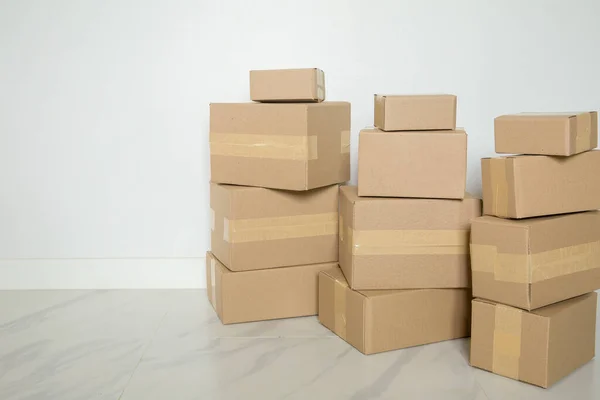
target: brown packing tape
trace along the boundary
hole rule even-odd
[[[316,73],[317,93],[317,98],[323,100],[325,99],[325,84],[324,71],[320,70],[321,69],[316,69]]]
[[[468,254],[469,250],[468,244],[469,234],[469,230],[355,230],[349,229],[348,237],[352,242],[352,255],[404,255],[437,254],[445,255],[456,254]]]
[[[244,157],[289,160],[313,160],[318,158],[317,145],[317,136],[279,135],[247,134],[219,133],[210,132],[210,154],[223,156]]]
[[[501,305],[495,305],[495,313],[492,361],[492,372],[515,379],[519,378],[519,366],[521,351],[522,325],[522,311],[518,309]]]
[[[522,283],[530,283],[530,276],[528,264],[530,258],[525,254],[521,254],[499,253],[496,246],[491,245],[471,244],[471,267],[473,271],[494,273],[494,280]]]
[[[508,159],[504,158],[492,158],[490,161],[490,181],[492,192],[492,197],[491,202],[494,215],[502,217],[508,217],[508,190],[507,171],[506,173]]]
[[[224,219],[224,241],[231,243],[238,243],[260,241],[286,239],[334,235],[338,233],[338,212],[332,212],[330,213],[312,214],[266,218],[242,219],[236,220]]]
[[[576,135],[575,140],[575,152],[578,153],[586,150],[593,146],[591,127],[592,129],[592,113],[587,112],[585,113],[579,114],[574,118]]]
[[[210,295],[210,302],[214,309],[217,311],[217,307],[216,284],[216,263],[215,259],[211,257],[210,262],[209,273]]]
[[[347,130],[341,132],[341,147],[340,151],[343,155],[344,154],[350,153],[350,147],[351,137],[350,132],[351,131]]]
[[[342,339],[346,340],[347,325],[346,300],[346,291],[347,287],[346,284],[336,279],[334,283],[334,330],[337,335]]]

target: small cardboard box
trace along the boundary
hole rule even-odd
[[[339,190],[337,185],[300,192],[294,192],[252,187],[225,185],[211,183],[210,203],[211,207],[211,249],[215,256],[229,269],[233,271],[260,269],[329,262],[338,262],[338,196]]]
[[[347,181],[350,177],[350,104],[345,102],[324,102],[320,103],[272,104],[263,103],[210,104],[210,143],[211,177],[212,182],[301,191]]]
[[[524,113],[500,116],[495,119],[495,152],[500,153],[547,155],[568,156],[596,148],[598,140],[598,121],[597,112],[574,112],[570,113]]]
[[[350,290],[340,268],[319,273],[319,321],[362,353],[371,354],[469,336],[470,322],[470,303],[471,297],[468,289],[432,289],[410,290],[358,291]]]
[[[341,186],[340,192],[339,263],[351,288],[356,290],[379,289],[452,288],[470,287],[469,244],[469,235],[471,220],[481,215],[481,200],[468,195],[462,200],[417,199],[403,198],[377,198],[359,197],[355,186]]]
[[[462,199],[465,193],[467,162],[467,133],[463,130],[421,132],[417,131],[386,132],[376,129],[363,129],[359,134],[358,173],[358,192],[360,196],[439,198]]]
[[[473,296],[529,310],[555,303],[600,289],[600,211],[590,211],[581,213],[517,220],[510,220],[487,216],[481,217],[474,220],[471,227],[471,266],[473,273]]]
[[[595,339],[597,294],[594,292],[529,312],[480,299],[473,300],[472,307],[471,349],[470,361],[471,365],[507,377],[547,388],[593,358],[595,354]]]
[[[600,209],[600,151],[594,150],[568,157],[540,156],[517,156],[481,159],[484,214],[508,218],[523,218]]]
[[[376,95],[374,105],[374,125],[379,128],[385,131],[439,130],[454,130],[456,127],[456,116],[457,100],[456,96],[447,94],[433,95]]]
[[[212,253],[207,252],[206,261],[207,287],[208,299],[215,310],[222,323],[226,324],[286,318],[314,315],[318,314],[318,272],[338,269],[337,263],[325,263],[281,268],[236,272],[229,271]]]
[[[304,69],[259,70],[254,70],[250,71],[250,93],[252,101],[267,102],[319,102],[325,100],[325,80],[323,71],[316,68],[308,68]]]

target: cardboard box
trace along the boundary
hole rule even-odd
[[[595,338],[597,294],[594,292],[529,312],[480,299],[473,300],[472,309],[471,350],[470,362],[472,366],[493,372],[497,374],[547,388],[593,358],[595,354]]]
[[[471,229],[471,261],[474,296],[529,310],[555,303],[600,289],[600,211],[588,212],[518,220],[510,220],[487,216],[478,218],[473,221]]]
[[[206,260],[207,292],[209,300],[223,324],[227,324],[295,317],[314,315],[318,314],[318,272],[338,269],[337,263],[326,263],[280,268],[237,272],[233,272],[226,268],[212,253],[207,252]]]
[[[305,69],[260,70],[250,71],[250,91],[251,99],[255,101],[266,102],[319,102],[325,100],[325,80],[323,71],[316,68],[309,68]]]
[[[568,157],[536,156],[517,156],[482,159],[482,181],[484,214],[512,218],[523,218],[600,209],[600,151],[590,151]]]
[[[463,130],[418,132],[420,131],[386,132],[376,129],[363,129],[359,134],[358,173],[358,191],[360,196],[409,197],[428,198],[447,198],[462,199],[465,193],[467,161],[467,133]]]
[[[462,200],[414,199],[406,198],[376,198],[358,197],[355,186],[341,186],[340,192],[339,263],[351,288],[359,290],[374,289],[455,288],[470,287],[469,244],[470,220],[481,215],[481,200],[468,195]]]
[[[335,269],[319,273],[319,321],[362,353],[369,354],[393,350],[447,340],[469,336],[470,322],[470,303],[471,297],[468,289],[432,289],[410,290],[354,291],[349,288],[340,269]]]
[[[598,121],[597,112],[576,112],[572,113],[524,113],[500,116],[495,119],[495,149],[497,153],[548,155],[568,156],[596,148],[598,140]]]
[[[306,190],[330,185],[347,181],[350,177],[350,104],[345,102],[325,102],[306,104],[268,104],[262,103],[210,104],[210,131],[211,179],[212,182],[293,190]]]
[[[376,95],[374,107],[374,125],[379,128],[385,131],[439,130],[454,130],[456,127],[456,116],[457,100],[456,96],[447,94],[433,95]]]
[[[294,192],[252,187],[225,185],[211,183],[210,203],[212,220],[211,225],[211,248],[216,257],[230,270],[235,271],[261,269],[328,262],[338,262],[338,196],[339,190],[337,185],[300,192]]]

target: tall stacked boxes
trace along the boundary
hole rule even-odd
[[[591,150],[597,145],[597,112],[545,114],[527,113],[497,117],[495,123],[496,151],[526,154],[482,160],[484,216],[473,221],[471,236],[471,260],[474,298],[472,320],[471,365],[543,387],[548,387],[594,357],[597,295],[593,291],[600,288],[600,212],[595,210],[600,208],[600,151]]]
[[[325,94],[323,72],[317,69],[299,70],[250,71],[251,99],[261,102],[229,104],[210,104],[211,211],[211,251],[207,255],[207,282],[209,299],[223,323],[232,323],[311,315],[317,315],[318,273],[337,269],[338,247],[338,184],[348,180],[350,171],[350,104],[343,102],[323,102]]]

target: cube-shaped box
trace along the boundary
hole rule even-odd
[[[456,116],[457,100],[456,96],[447,94],[431,95],[376,95],[374,103],[374,125],[379,128],[385,131],[439,130],[454,130],[456,127]]]
[[[318,103],[275,104],[269,103],[210,104],[210,143],[211,177],[212,182],[301,191],[348,181],[350,173],[350,104],[345,102],[324,102]]]
[[[467,161],[467,133],[463,130],[417,132],[419,131],[386,132],[376,129],[363,129],[359,134],[358,173],[358,191],[360,196],[435,198],[462,199],[465,193]]]
[[[481,159],[484,214],[507,218],[523,218],[600,209],[600,151],[594,150],[568,157],[540,156],[520,156],[489,158]]]
[[[316,68],[306,68],[304,69],[257,70],[250,71],[250,93],[252,101],[267,102],[319,102],[325,100],[325,80],[323,71]]]
[[[224,266],[212,253],[208,252],[206,258],[207,296],[223,324],[247,322],[314,315],[318,314],[318,272],[338,269],[337,263],[326,263],[280,268],[235,272],[231,271]]]
[[[489,216],[474,219],[471,228],[471,262],[473,285],[473,296],[529,310],[555,303],[600,289],[600,211],[590,211],[580,213],[516,220],[503,219]]]
[[[495,152],[501,153],[568,156],[596,148],[598,143],[598,119],[597,112],[566,112],[564,113],[523,113],[499,116],[495,120]]]
[[[472,305],[471,349],[470,360],[471,365],[497,374],[547,388],[593,358],[595,354],[595,341],[597,294],[594,292],[528,312],[508,306],[480,299],[473,300]]]
[[[356,290],[379,289],[450,288],[470,288],[469,235],[471,220],[481,215],[481,200],[468,195],[462,200],[359,197],[355,186],[341,186],[340,194],[339,263],[351,288]]]
[[[260,269],[329,262],[336,262],[338,258],[338,196],[339,190],[337,185],[300,192],[285,191],[263,188],[227,185],[211,183],[210,203],[211,207],[211,248],[216,257],[230,270],[235,271]]]
[[[470,328],[470,304],[471,296],[468,289],[433,289],[411,290],[355,291],[350,289],[340,269],[321,272],[319,278],[319,321],[362,353],[369,354],[393,350],[468,336]]]

